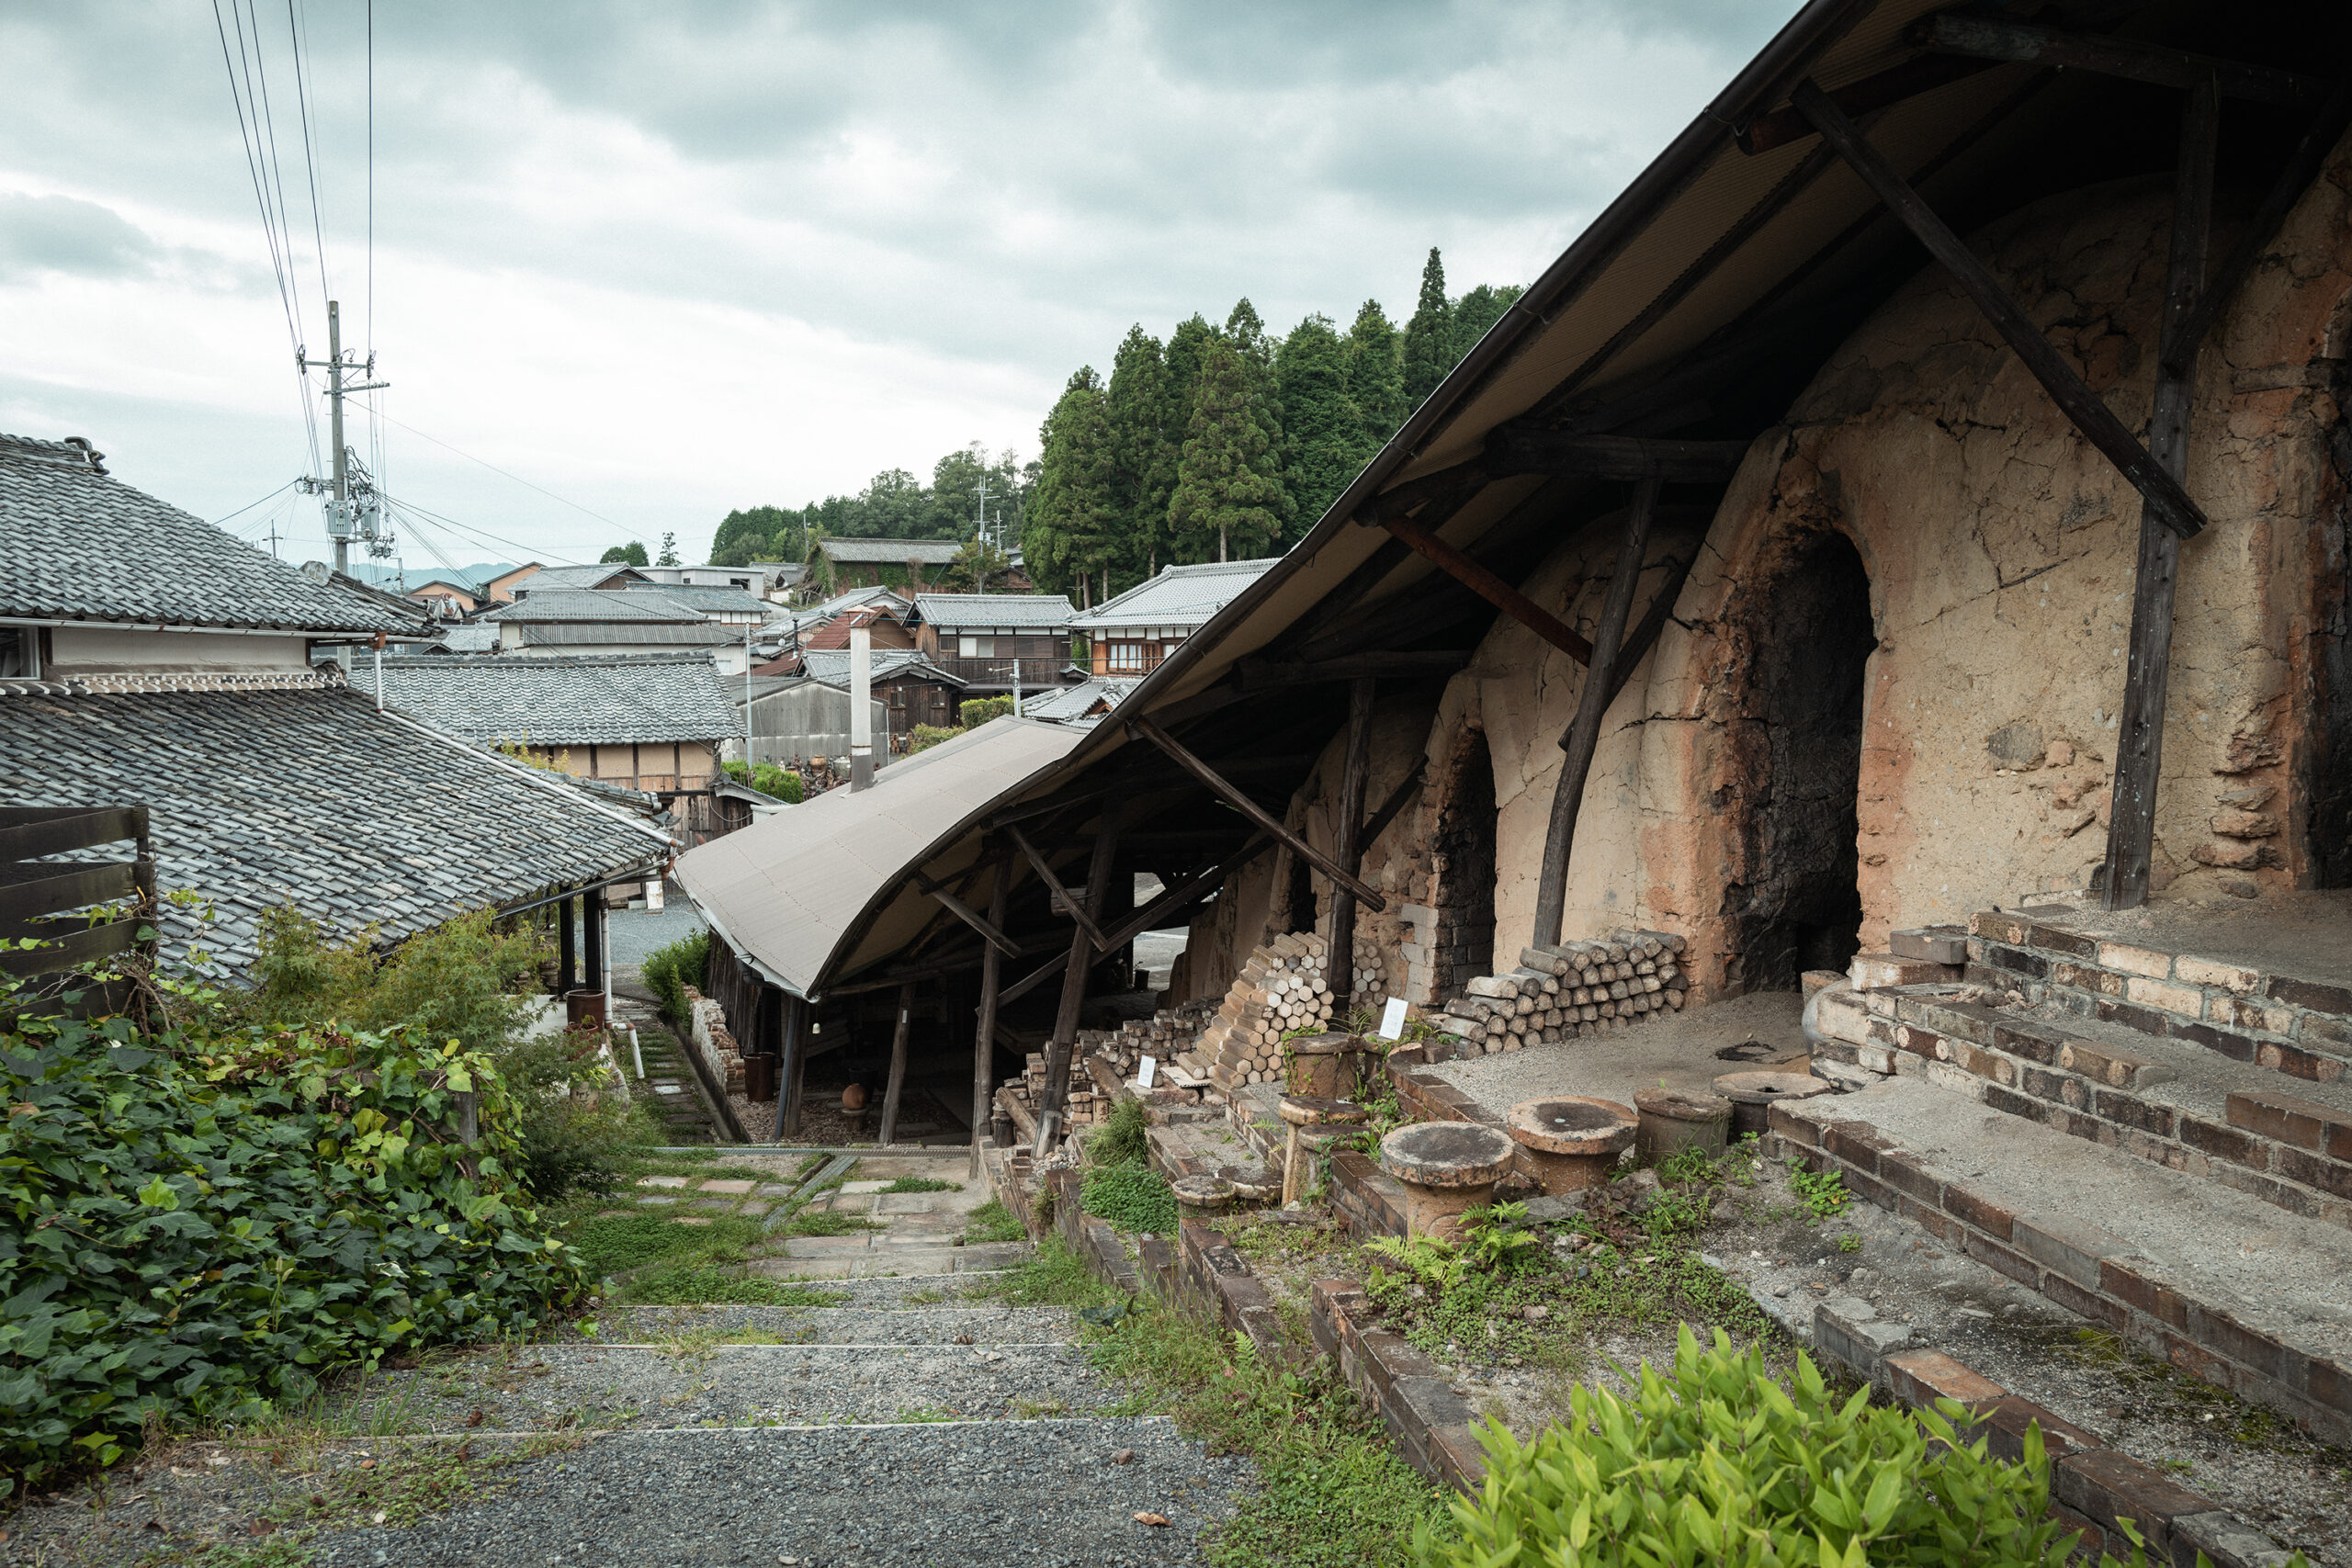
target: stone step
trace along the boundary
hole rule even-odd
[[[1231,1513],[1233,1495],[1250,1480],[1246,1461],[1208,1455],[1164,1416],[751,1428],[673,1428],[586,1435],[577,1447],[520,1459],[486,1473],[479,1490],[416,1518],[373,1523],[363,1510],[348,1528],[319,1531],[300,1542],[301,1560],[327,1568],[534,1568],[559,1563],[883,1563],[978,1565],[1017,1562],[1032,1568],[1200,1563],[1199,1533]],[[85,1560],[83,1550],[137,1540],[163,1556],[247,1532],[254,1518],[275,1506],[298,1506],[322,1485],[319,1474],[391,1461],[401,1442],[377,1438],[334,1442],[299,1475],[254,1450],[230,1445],[185,1445],[185,1461],[119,1491],[107,1506],[30,1510],[9,1521],[20,1542],[55,1549],[50,1559]],[[482,1434],[470,1440],[473,1454],[494,1457],[515,1442]]]
[[[825,1280],[882,1276],[922,1277],[998,1271],[1017,1266],[1030,1252],[1025,1244],[1011,1243],[953,1247],[874,1245],[880,1232],[863,1235],[839,1238],[801,1238],[784,1244],[782,1256],[754,1257],[748,1266],[752,1272],[779,1280]],[[867,1244],[820,1248],[811,1244],[821,1241]]]
[[[490,1347],[416,1370],[379,1374],[360,1391],[349,1414],[363,1428],[459,1434],[475,1429],[500,1431],[914,1421],[951,1418],[992,1420],[1103,1409],[1119,1398],[1066,1337],[1045,1344],[736,1343],[696,1337],[671,1346],[621,1346],[572,1342],[521,1348]]]
[[[2183,1039],[2227,1056],[2315,1082],[2337,1082],[2352,1071],[2352,895],[2309,895],[2278,918],[2278,933],[2263,924],[2259,910],[2201,917],[2194,911],[2163,910],[2142,918],[2052,907],[1978,913],[1971,918],[1967,980],[2152,1034]],[[2148,919],[2147,930],[2123,922]]]
[[[1781,1146],[1815,1168],[1839,1171],[1849,1190],[2101,1326],[2119,1333],[2189,1373],[2285,1413],[2329,1441],[2352,1439],[2352,1303],[2342,1283],[2352,1277],[2352,1235],[2335,1225],[2292,1214],[2245,1192],[2158,1166],[2028,1118],[1973,1105],[1925,1078],[1904,1075],[1845,1094],[1771,1106],[1770,1122]]]
[[[2080,1015],[2049,1000],[2030,1008],[1967,1000],[1962,988],[1929,986],[1826,995],[1817,1019],[1827,1038],[1815,1046],[1815,1073],[1849,1089],[1889,1074],[1919,1077],[2002,1111],[2256,1196],[2291,1213],[2352,1229],[2352,1082],[2312,1082],[2222,1055],[2195,1042]]]
[[[816,1345],[1046,1345],[1071,1343],[1075,1332],[1066,1308],[907,1300],[911,1292],[937,1298],[948,1293],[935,1285],[932,1289],[854,1303],[825,1307],[788,1307],[752,1305],[626,1306],[600,1313],[598,1341],[607,1345],[673,1342],[729,1337],[763,1337],[784,1343]]]

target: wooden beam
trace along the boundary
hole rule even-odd
[[[888,1077],[879,1128],[879,1141],[886,1147],[894,1142],[906,1070],[914,987],[910,981],[900,987]]]
[[[1340,830],[1339,863],[1353,874],[1361,863],[1363,817],[1367,789],[1376,682],[1367,675],[1351,682],[1343,773],[1337,807]],[[1344,1013],[1354,993],[1354,932],[1356,900],[1353,892],[1344,885],[1333,887],[1326,973],[1336,1005]]]
[[[2327,158],[2352,121],[2352,80],[2337,86],[2297,145],[2281,172],[2173,339],[2164,349],[2166,368],[2185,373],[2221,313],[2228,309],[2264,251],[2272,243],[2290,211],[2318,177]]]
[[[1596,632],[1595,651],[1565,744],[1566,752],[1556,784],[1541,864],[1532,928],[1532,943],[1539,947],[1555,945],[1560,940],[1565,911],[1566,874],[1579,807],[1609,702],[1616,691],[1616,672],[1634,592],[1645,560],[1660,481],[1651,479],[1638,486]]]
[[[1849,115],[1866,116],[1993,68],[1996,62],[1930,55],[1917,58],[1836,89],[1830,96]],[[1736,134],[1736,141],[1742,151],[1753,156],[1818,134],[1815,127],[1797,108],[1790,107],[1760,115]]]
[[[2296,106],[2314,106],[2328,97],[2332,83],[2318,77],[2191,52],[2132,39],[2075,33],[2020,21],[1955,12],[1939,12],[1914,25],[1910,42],[1931,51],[1995,62],[2014,62],[2077,70],[2190,92],[2211,86],[2225,97]]]
[[[1726,483],[1751,445],[1746,440],[1690,440],[1600,434],[1575,434],[1506,425],[1489,439],[1487,461],[1497,474],[1538,474],[1622,480],[1659,480],[1690,483]]]
[[[911,875],[918,886],[981,936],[993,948],[1009,956],[1019,956],[1019,946],[996,924],[971,908],[964,900],[922,872],[916,871]],[[1006,868],[1001,865],[997,872],[998,880],[1003,880]]]
[[[1403,652],[1383,651],[1362,653],[1313,662],[1287,662],[1259,659],[1242,659],[1236,666],[1238,684],[1246,693],[1313,684],[1349,682],[1368,678],[1414,679],[1450,675],[1468,663],[1476,649],[1464,649]]]
[[[1436,520],[1453,514],[1497,476],[1483,460],[1476,459],[1403,482],[1367,500],[1355,513],[1358,523],[1382,525],[1425,506]]]
[[[1003,987],[999,999],[1001,1007],[1008,1006],[1044,982],[1063,972],[1069,962],[1069,953],[1065,951],[1020,979]]]
[[[2192,536],[2206,526],[2206,517],[2174,476],[2165,470],[2083,379],[1969,248],[1901,177],[1828,96],[1808,80],[1798,85],[1793,99],[1870,188],[1949,271],[2079,431],[2139,490],[2157,519],[2181,537]]]
[[[1005,830],[1020,849],[1053,895],[1060,900],[1068,912],[1074,918],[1082,934],[1100,942],[1102,934],[1088,913],[1082,899],[1074,897],[1053,871],[1044,856],[1016,825],[1008,825]],[[1097,850],[1098,855],[1102,835],[1097,835]],[[1091,897],[1094,890],[1090,885],[1086,892]]]
[[[806,1003],[778,987],[763,986],[763,1012],[772,1006],[779,1014],[775,1026],[779,1032],[779,1055],[776,1116],[772,1139],[778,1142],[799,1133],[800,1080],[808,1054]]]
[[[1613,703],[1662,631],[1698,554],[1696,541],[1682,558],[1667,560],[1667,578],[1640,624],[1626,637],[1616,663],[1609,701]]]
[[[1376,911],[1386,908],[1383,896],[1278,820],[1144,716],[1128,721],[1129,729],[1151,741],[1184,769],[1257,825],[1339,884],[1351,887],[1364,903]]]
[[[2105,903],[2109,909],[2135,908],[2147,899],[2171,651],[2179,540],[2148,507],[2143,510],[2123,701],[2120,708],[2104,879]],[[2150,428],[2152,449],[2168,475],[2184,474],[2194,392],[2195,346],[2180,356],[2171,352],[2175,340],[2194,316],[2207,266],[2219,106],[2218,94],[2210,85],[2189,94],[2184,112],[2177,166],[2159,364]]]
[[[975,1179],[981,1174],[981,1144],[991,1122],[992,1067],[1001,979],[1001,954],[992,943],[983,954],[979,999],[974,1038],[973,1090],[973,1149],[970,1174]],[[1001,856],[992,883],[989,914],[989,924],[1001,930],[1006,918],[1011,876],[1009,858]]]
[[[1583,663],[1589,663],[1592,649],[1585,639],[1476,560],[1410,521],[1397,517],[1385,523],[1390,533],[1546,641]]]
[[[1420,788],[1426,774],[1427,760],[1426,755],[1417,760],[1413,767],[1393,790],[1367,822],[1359,840],[1361,847],[1368,847],[1376,842],[1380,836]]]
[[[1227,876],[1275,843],[1272,836],[1261,831],[1252,835],[1242,846],[1222,861],[1197,873],[1178,886],[1169,890],[1111,933],[1107,944],[1097,951],[1108,951],[1124,946],[1146,931],[1158,929],[1159,922],[1187,905],[1196,902],[1222,884]]]
[[[1038,1111],[1038,1130],[1035,1154],[1041,1158],[1050,1153],[1061,1135],[1069,1087],[1069,1070],[1094,947],[1103,945],[1092,917],[1101,909],[1123,814],[1114,812],[1095,839],[1090,862],[1084,906],[1071,900],[1069,906],[1074,920],[1070,946],[1062,976],[1062,990],[1055,1025],[1045,1050],[1046,1080]]]

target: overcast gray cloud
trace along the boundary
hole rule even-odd
[[[1317,310],[1343,317],[1369,296],[1408,311],[1424,250],[1442,246],[1454,287],[1532,278],[1786,17],[1788,3],[1170,5],[1062,0],[1004,7],[913,4],[377,5],[372,311],[368,306],[366,15],[360,0],[296,0],[309,51],[297,83],[284,8],[256,7],[294,241],[300,336],[319,352],[327,288],[344,299],[348,342],[379,353],[390,416],[582,503],[591,518],[392,425],[382,430],[389,488],[479,532],[445,550],[591,558],[608,542],[674,530],[691,551],[732,505],[801,502],[974,440],[1023,448],[1071,367],[1104,361],[1131,321],[1155,332],[1248,294],[1277,330]],[[212,8],[177,0],[61,6],[0,4],[0,428],[94,436],[127,478],[211,516],[253,501],[311,463],[279,288],[269,266]],[[314,248],[298,92],[312,107],[326,284]],[[287,526],[315,554],[316,504],[277,505]]]

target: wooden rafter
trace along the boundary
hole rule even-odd
[[[990,945],[1009,956],[1019,956],[1019,945],[1004,933],[998,925],[978,913],[949,889],[918,870],[911,874],[918,886],[979,935]],[[1002,879],[1004,871],[1001,866],[998,874]]]
[[[2013,62],[2078,70],[2185,91],[2211,86],[2225,97],[2294,106],[2313,107],[2327,98],[2333,84],[2323,78],[2188,51],[2132,39],[2075,33],[2027,22],[1949,10],[1923,17],[1915,27],[1910,41],[1941,54],[1969,57],[1989,62]]]
[[[1052,869],[1046,858],[1017,826],[1008,826],[1005,830],[1023,854],[1052,894],[1073,917],[1083,933],[1099,943],[1102,934],[1088,913],[1085,899],[1075,897]],[[1087,898],[1091,899],[1095,890],[1091,884],[1086,890]],[[1098,853],[1102,837],[1098,835]]]
[[[2177,479],[2157,462],[2088,386],[1987,268],[1898,174],[1830,97],[1808,80],[1798,85],[1792,99],[1862,180],[1950,273],[2075,425],[2141,493],[2158,519],[2181,537],[2192,536],[2206,526],[2206,517]]]
[[[1577,434],[1505,425],[1489,441],[1485,461],[1497,477],[1529,474],[1620,480],[1651,480],[1719,484],[1729,480],[1750,444],[1744,440],[1690,440],[1602,434]]]

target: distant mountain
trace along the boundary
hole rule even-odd
[[[456,570],[412,568],[403,571],[390,567],[367,562],[354,564],[352,575],[372,585],[401,592],[412,592],[433,581],[457,579],[468,584],[478,585],[514,568],[514,562],[473,563]]]

